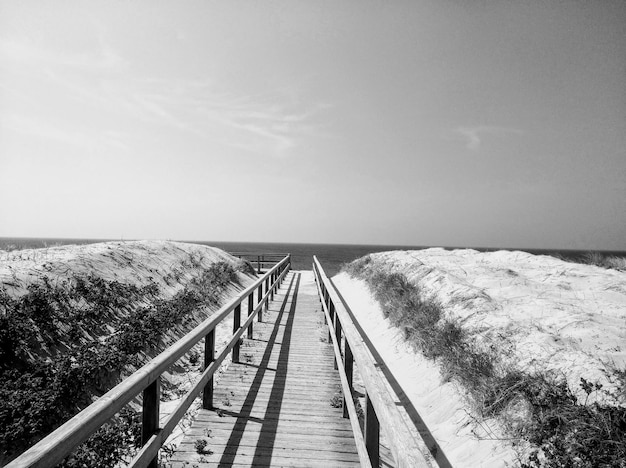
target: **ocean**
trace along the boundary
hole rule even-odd
[[[229,252],[233,252],[257,254],[270,253],[292,253],[292,268],[298,270],[310,270],[312,266],[312,260],[313,254],[317,256],[327,274],[331,277],[340,270],[342,265],[369,253],[393,250],[412,250],[429,248],[435,246],[383,245],[322,244],[285,243],[228,242],[217,241],[182,241],[217,247]],[[30,248],[43,248],[57,245],[80,244],[86,244],[107,241],[102,239],[39,238],[6,238],[0,237],[0,250],[8,250]],[[576,261],[591,251],[586,250],[552,249],[507,248],[504,250],[520,250],[539,255],[548,255],[557,256],[567,260]],[[626,251],[600,251],[605,255],[626,257]],[[496,251],[500,248],[466,247],[444,247],[448,249],[461,248],[473,248],[480,251]]]

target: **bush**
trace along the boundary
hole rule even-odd
[[[165,333],[200,307],[217,305],[228,284],[238,281],[237,274],[231,264],[219,262],[213,264],[171,299],[162,299],[157,284],[151,283],[143,287],[106,280],[95,276],[78,277],[56,284],[44,277],[41,283],[29,285],[27,294],[14,299],[0,289],[0,465],[31,446],[116,384],[125,368],[142,364],[139,353],[150,350],[159,350]],[[68,466],[112,466],[128,453],[129,447],[118,445],[129,440],[129,413],[125,413],[95,434],[92,442],[87,442],[66,462]],[[89,339],[85,331],[94,336],[109,336],[106,340]],[[41,360],[42,346],[46,348],[47,361]],[[64,349],[59,344],[64,341],[68,343]]]

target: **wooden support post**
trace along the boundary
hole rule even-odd
[[[257,303],[260,304],[261,304],[263,295],[263,285],[262,282],[259,286],[258,291],[258,298]],[[262,321],[262,317],[263,307],[261,306],[259,311],[258,314],[258,321],[260,322]]]
[[[335,335],[337,342],[338,343],[340,352],[341,352],[341,324],[338,315],[335,310],[334,305],[331,301],[331,305],[332,315],[334,317],[334,321]],[[338,365],[337,360],[336,361],[335,359],[334,364],[335,369],[338,369]]]
[[[204,357],[204,370],[215,360],[215,330],[213,329],[205,336]],[[203,403],[202,405],[203,409],[213,409],[213,377],[211,377],[204,388],[203,395]]]
[[[269,278],[266,278],[265,283],[265,293],[267,294],[269,290]],[[269,297],[265,299],[265,310],[268,311],[269,311]]]
[[[253,291],[249,294],[248,299],[248,317],[252,314],[254,306],[253,303],[253,299],[254,293]],[[252,339],[253,335],[253,322],[251,322],[248,328],[247,333],[247,337],[248,339]]]
[[[152,435],[154,435],[158,429],[159,425],[160,397],[160,377],[157,377],[156,380],[146,387],[143,391],[142,431],[142,445],[146,444]],[[158,455],[147,465],[150,468],[158,468]]]
[[[261,274],[261,266],[260,257],[261,256],[257,255],[257,270],[258,274]]]
[[[372,467],[379,467],[379,421],[370,400],[369,396],[366,393],[366,403],[365,420],[364,437],[366,446],[370,459]]]
[[[335,319],[333,315],[334,309],[330,307],[331,303],[329,296],[325,291],[325,302],[329,312],[329,316],[331,321],[328,325],[328,342],[332,344],[332,339],[331,334]],[[335,360],[335,369],[337,369],[337,365]]]
[[[239,304],[234,308],[233,323],[233,334],[235,334],[239,329],[241,325],[241,304]],[[234,346],[232,350],[232,363],[239,363],[240,347],[240,340],[237,340],[237,342]]]
[[[273,302],[274,299],[275,284],[274,286],[275,279],[275,272],[274,272],[270,275],[271,277],[271,291],[270,298]]]
[[[353,384],[353,355],[349,344],[347,340],[348,339],[344,339],[344,367],[350,391],[350,395],[343,395],[343,417],[348,419],[348,411],[346,402],[346,398],[352,398]]]

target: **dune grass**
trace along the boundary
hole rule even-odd
[[[497,417],[503,424],[512,440],[525,440],[536,447],[522,463],[522,467],[563,467],[626,466],[626,408],[603,405],[596,403],[580,405],[564,379],[547,373],[529,374],[504,366],[495,349],[478,348],[459,324],[446,318],[442,306],[431,298],[425,296],[418,286],[408,281],[403,274],[387,271],[382,264],[373,261],[369,255],[343,266],[342,271],[365,282],[380,305],[383,315],[396,327],[403,331],[404,337],[416,351],[437,362],[446,378],[458,382],[470,395],[478,418]],[[602,390],[600,386],[581,379],[581,387],[588,394]]]
[[[57,282],[45,277],[41,281],[30,285],[27,294],[14,299],[0,288],[0,465],[35,443],[116,384],[125,370],[142,365],[148,353],[161,351],[164,346],[164,337],[177,323],[188,329],[201,319],[192,319],[192,313],[204,306],[215,307],[228,286],[239,282],[235,269],[230,263],[216,262],[204,270],[173,297],[163,298],[157,284],[152,282],[142,287],[103,279],[96,276],[75,276],[68,281]],[[69,467],[88,466],[114,466],[129,454],[137,440],[138,418],[134,410],[126,409],[115,419],[98,431],[61,465]]]
[[[620,271],[626,271],[626,258],[622,257],[605,255],[600,252],[592,252],[585,253],[580,260],[581,263],[589,264],[598,266],[603,268],[619,270]]]

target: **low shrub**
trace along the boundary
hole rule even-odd
[[[163,300],[157,285],[152,282],[143,287],[107,280],[91,275],[55,283],[45,276],[40,283],[30,285],[26,294],[14,299],[0,288],[0,465],[38,441],[116,384],[127,366],[140,366],[142,352],[161,349],[163,336],[175,325],[183,322],[198,307],[217,305],[229,284],[239,282],[235,269],[227,262],[216,262],[172,298]],[[97,442],[85,442],[67,462],[71,466],[114,466],[110,461],[125,456],[130,448],[117,444],[131,439],[126,435],[131,429],[128,414],[124,413],[93,436]],[[102,460],[98,464],[79,460]],[[48,359],[41,359],[42,350]]]

